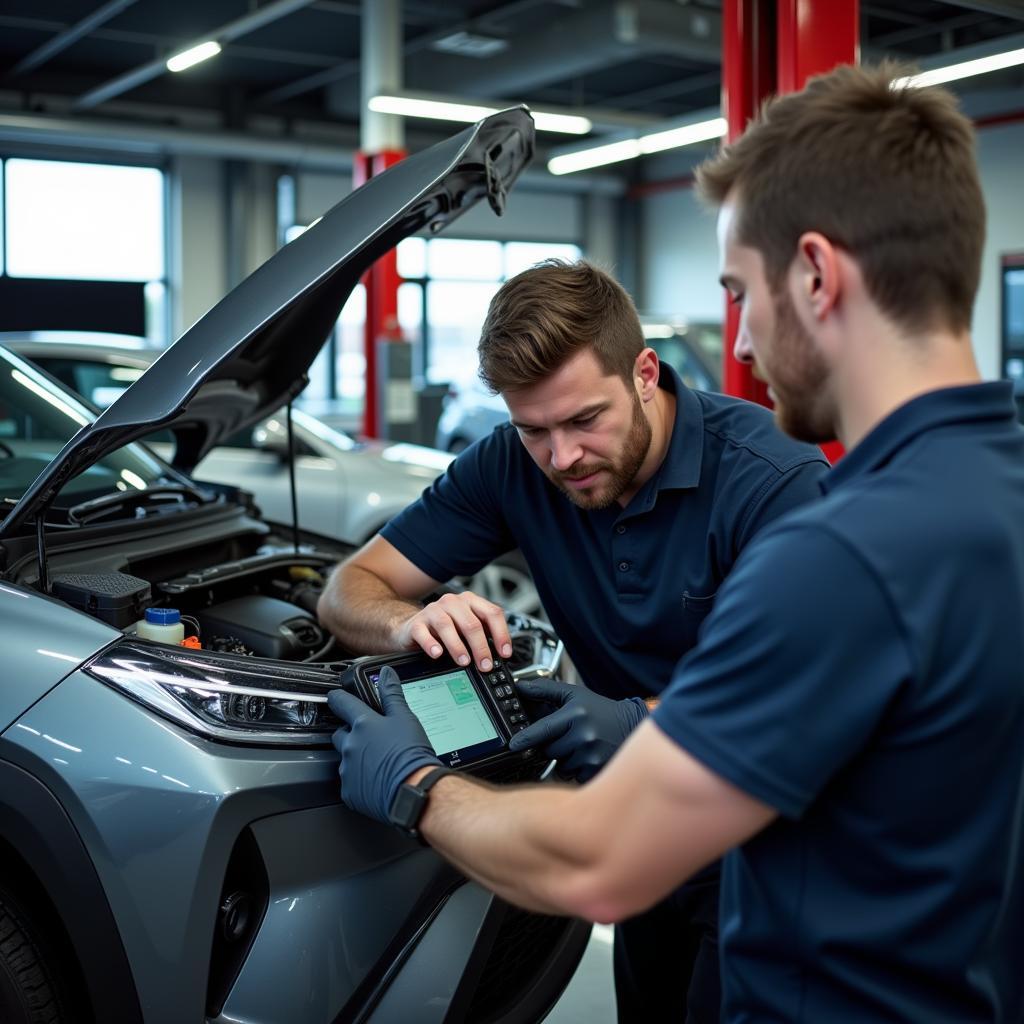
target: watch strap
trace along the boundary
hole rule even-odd
[[[452,769],[442,765],[438,765],[430,770],[415,784],[404,783],[397,792],[389,817],[393,824],[409,836],[415,839],[423,845],[427,845],[418,831],[418,824],[426,807],[429,790],[443,777],[455,773]]]

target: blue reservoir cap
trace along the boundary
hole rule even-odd
[[[151,608],[145,609],[145,621],[152,624],[169,625],[175,624],[181,621],[181,614],[178,609],[170,608]]]

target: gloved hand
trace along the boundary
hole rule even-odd
[[[380,673],[378,690],[384,714],[377,713],[358,697],[340,689],[333,690],[328,697],[329,708],[343,722],[331,738],[341,757],[340,774],[342,800],[349,808],[388,824],[388,813],[398,788],[410,774],[420,767],[441,765],[421,724],[408,706],[398,676],[390,666],[385,666]]]
[[[559,775],[582,782],[589,781],[606,763],[633,729],[648,715],[647,707],[640,698],[614,700],[601,696],[582,686],[554,680],[536,680],[515,683],[519,694],[531,701],[540,701],[556,705],[555,710],[512,737],[509,745],[511,750],[521,750],[531,747],[543,747],[544,755],[558,760]]]

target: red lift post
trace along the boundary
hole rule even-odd
[[[799,90],[810,76],[826,72],[839,64],[859,62],[859,0],[723,0],[722,108],[728,123],[727,141],[737,139],[766,96]],[[732,353],[738,326],[738,311],[727,303],[723,344],[723,389],[727,393],[769,405],[765,386],[753,377],[748,366],[737,362]],[[841,445],[831,444],[822,447],[827,457],[834,462],[842,453]]]
[[[363,278],[366,294],[366,312],[364,328],[365,388],[362,434],[369,438],[378,438],[381,433],[380,410],[378,406],[378,372],[376,344],[379,339],[401,341],[397,313],[398,289],[401,282],[397,269],[397,253],[393,248],[373,264]],[[353,170],[353,184],[358,188],[373,176],[382,172],[405,157],[406,153],[401,150],[386,150],[376,153],[356,152]]]

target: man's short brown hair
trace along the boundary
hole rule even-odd
[[[621,376],[627,383],[631,380],[636,359],[645,344],[637,312],[629,294],[608,274],[583,260],[571,263],[550,258],[508,280],[496,293],[487,313],[478,347],[481,380],[494,393],[512,391],[533,385],[550,376],[580,350],[591,348],[605,374]]]
[[[738,198],[738,239],[762,253],[769,284],[778,291],[803,233],[816,230],[853,255],[861,269],[868,292],[880,309],[905,330],[968,329],[978,284],[985,229],[985,211],[975,157],[973,126],[957,109],[954,95],[943,89],[893,84],[901,69],[889,63],[873,69],[845,66],[811,80],[803,91],[771,100],[741,137],[697,169],[697,185],[703,197],[717,206],[730,194]]]

